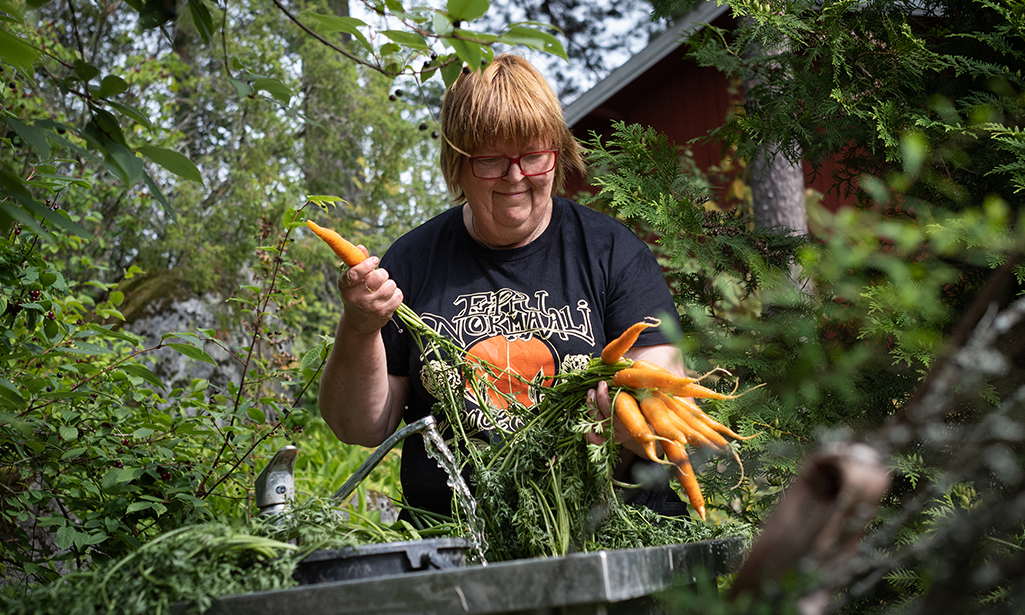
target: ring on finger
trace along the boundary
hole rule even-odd
[[[363,280],[363,284],[369,294],[375,292],[367,285],[365,277]]]

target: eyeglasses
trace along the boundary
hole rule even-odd
[[[529,177],[543,175],[553,170],[556,164],[557,151],[551,150],[546,150],[527,153],[515,158],[504,156],[484,156],[468,157],[471,163],[471,169],[474,176],[480,179],[498,179],[506,176],[512,164],[516,164],[523,175]]]

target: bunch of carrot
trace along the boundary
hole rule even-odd
[[[709,416],[694,402],[694,398],[728,400],[737,396],[719,393],[698,383],[702,378],[692,378],[678,375],[650,362],[639,360],[612,375],[611,384],[615,391],[613,413],[651,460],[660,463],[668,463],[674,466],[676,475],[691,504],[704,521],[706,517],[704,498],[685,448],[689,445],[710,449],[717,452],[725,452],[729,444],[727,437],[745,441],[756,436],[742,436]],[[602,350],[602,362],[610,365],[618,362],[635,342],[644,328],[659,324],[656,319],[638,322]],[[658,451],[659,444],[665,456],[664,461]]]

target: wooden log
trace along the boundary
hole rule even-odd
[[[766,522],[747,559],[738,572],[731,589],[730,601],[746,594],[757,600],[768,600],[794,588],[782,588],[782,583],[793,575],[810,571],[818,573],[814,587],[800,597],[798,606],[803,615],[814,615],[824,612],[834,587],[827,581],[830,575],[853,556],[868,524],[874,517],[881,497],[889,486],[889,477],[879,452],[868,445],[856,443],[840,443],[831,445],[811,457]]]

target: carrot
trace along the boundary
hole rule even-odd
[[[620,391],[616,396],[614,402],[614,412],[616,419],[620,421],[634,440],[641,445],[649,459],[658,463],[664,463],[657,454],[656,442],[665,439],[654,435],[646,422],[635,398],[625,391]]]
[[[706,520],[705,501],[689,458],[683,448],[675,443],[664,443],[663,448],[669,461],[675,465],[677,477],[687,495],[691,505],[697,512],[702,520]]]
[[[367,258],[365,254],[357,247],[343,238],[334,230],[321,227],[311,220],[307,220],[307,224],[313,231],[316,234],[330,246],[335,253],[343,262],[347,266],[355,266]]]
[[[706,425],[713,430],[717,432],[735,439],[746,441],[754,438],[761,434],[754,434],[750,436],[742,436],[731,429],[727,426],[717,421],[708,415],[692,401],[684,398],[685,399],[676,399],[681,407],[698,421]]]
[[[695,382],[691,382],[677,388],[671,392],[679,397],[683,397],[706,398],[718,400],[736,399],[739,395],[734,393],[728,394],[723,394],[703,386]],[[744,395],[751,390],[766,385],[764,383],[745,391]]]
[[[641,400],[639,405],[643,415],[651,426],[654,433],[675,443],[682,446],[688,443],[687,435],[674,420],[674,416],[657,393]]]
[[[728,446],[727,440],[718,432],[692,414],[691,408],[685,405],[685,401],[670,395],[663,395],[662,400],[670,411],[688,427],[696,436],[688,438],[692,444],[704,446],[722,451]]]
[[[650,318],[650,320],[641,321],[629,327],[625,332],[615,339],[609,342],[604,348],[601,354],[602,361],[606,364],[613,364],[619,361],[623,356],[634,344],[643,330],[649,327],[657,326],[662,322],[656,318]]]
[[[671,392],[676,389],[695,382],[693,378],[679,376],[662,368],[644,366],[640,367],[636,365],[618,371],[613,375],[612,385],[637,389],[655,389]]]

